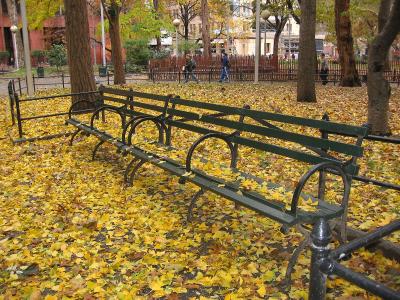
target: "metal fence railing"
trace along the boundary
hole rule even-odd
[[[342,265],[339,261],[361,248],[370,245],[379,241],[384,237],[396,231],[400,231],[400,219],[395,220],[389,224],[367,234],[350,242],[345,244],[334,250],[329,250],[329,244],[332,237],[332,233],[328,222],[324,219],[320,219],[314,226],[311,236],[312,240],[311,246],[312,254],[310,271],[311,269],[309,291],[309,300],[318,300],[325,299],[326,291],[327,275],[335,275],[348,281],[367,291],[385,299],[396,300],[400,300],[400,291],[395,291],[377,282]]]
[[[70,75],[60,74],[62,75],[54,75],[50,76],[40,77],[33,75],[33,84],[34,92],[41,89],[52,88],[58,87],[61,88],[70,88]],[[20,77],[16,78],[0,78],[2,80],[12,81],[13,86],[13,90],[21,96],[27,91],[27,82],[26,77]],[[149,77],[148,73],[128,73],[125,78],[127,83],[139,81],[139,80],[144,81],[142,80],[148,81]],[[96,76],[95,80],[97,85],[103,84],[104,85],[112,85],[114,78],[113,74],[107,73],[104,77]]]

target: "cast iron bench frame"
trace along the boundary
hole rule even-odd
[[[239,108],[222,105],[182,99],[170,95],[164,96],[110,88],[99,87],[100,99],[93,107],[90,124],[85,124],[72,117],[76,103],[71,106],[67,123],[78,128],[71,139],[71,146],[76,134],[82,131],[88,135],[95,135],[99,140],[92,153],[93,160],[97,151],[101,145],[107,142],[116,146],[119,152],[134,157],[127,167],[124,178],[125,182],[131,182],[142,165],[148,162],[180,177],[181,184],[188,181],[201,188],[193,197],[188,208],[188,220],[190,220],[196,200],[206,191],[210,191],[234,202],[242,205],[282,224],[282,231],[286,232],[291,226],[313,223],[321,218],[327,220],[341,218],[339,239],[342,243],[346,241],[346,225],[349,196],[352,178],[358,171],[357,158],[361,157],[363,151],[361,144],[368,131],[368,126],[359,127],[320,120],[316,120],[261,111],[250,110],[249,107]],[[300,179],[294,191],[290,211],[285,210],[285,204],[266,199],[257,193],[244,191],[228,182],[206,174],[200,170],[192,168],[191,163],[192,157],[198,145],[209,139],[219,139],[226,143],[231,153],[231,168],[245,177],[253,179],[260,183],[265,181],[257,177],[237,170],[238,146],[239,144],[263,151],[273,153],[308,163],[314,164]],[[178,128],[203,135],[189,148],[185,165],[166,157],[149,152],[132,144],[132,138],[139,124],[150,122],[156,126],[159,134],[158,143],[171,150],[172,128]],[[355,144],[346,143],[328,140],[323,136],[319,138],[282,130],[269,122],[271,121],[308,127],[323,131],[336,132],[358,137]],[[319,172],[318,198],[310,198],[318,203],[316,212],[307,212],[298,209],[299,200],[305,185],[311,176]],[[340,205],[333,205],[325,202],[325,179],[327,172],[340,176],[343,182],[343,197]],[[119,139],[96,128],[94,122],[102,114],[104,120],[104,111],[116,112],[121,118],[122,135]],[[298,151],[240,136],[243,131],[300,144],[318,155],[312,155],[305,151]],[[286,283],[290,283],[290,275],[301,251],[310,243],[310,233],[297,226],[305,237],[291,257],[286,274]],[[229,134],[190,124],[191,120],[209,125],[217,125],[233,131]],[[194,108],[210,110],[214,113],[204,115],[179,109],[178,108]],[[349,160],[340,160],[329,154],[329,150],[350,156]],[[159,101],[160,106],[140,102],[135,98],[145,98]],[[256,125],[244,123],[245,117],[254,120],[261,125]],[[227,120],[221,117],[235,115],[239,117],[238,121]],[[157,114],[153,115],[142,111],[137,111],[137,107]],[[116,104],[124,104],[120,107],[104,103],[110,101]],[[279,185],[268,183],[268,188],[275,188]],[[122,95],[125,99],[114,97]]]

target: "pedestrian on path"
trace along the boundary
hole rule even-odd
[[[323,85],[326,85],[328,82],[328,77],[329,69],[327,60],[324,53],[321,53],[321,60],[320,77]]]
[[[228,81],[229,83],[229,72],[230,64],[228,56],[225,51],[224,49],[220,52],[222,53],[221,62],[222,67],[220,80],[218,81],[221,82]]]
[[[187,83],[190,79],[191,76],[192,80],[198,83],[199,83],[199,81],[195,75],[193,71],[194,71],[196,67],[196,63],[193,57],[189,54],[187,54],[186,57],[185,65],[184,70],[185,81],[183,82]]]

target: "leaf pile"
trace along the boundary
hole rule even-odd
[[[10,144],[8,134],[16,138],[15,128],[10,130],[8,114],[0,113],[0,299],[17,299],[95,299],[99,298],[122,299],[303,299],[307,297],[310,251],[304,252],[296,266],[291,290],[285,293],[277,284],[283,277],[289,257],[302,236],[293,229],[287,236],[280,233],[278,224],[244,208],[235,209],[233,203],[208,192],[201,197],[194,212],[195,221],[186,224],[187,207],[191,198],[198,188],[190,184],[179,184],[178,179],[150,165],[144,165],[131,187],[124,187],[122,180],[124,168],[130,160],[120,157],[111,146],[102,146],[95,161],[90,160],[91,151],[97,142],[95,138],[80,137],[72,147],[68,146],[68,138],[15,145]],[[131,86],[136,90],[161,94],[173,93],[185,98],[237,106],[250,104],[252,108],[319,119],[325,111],[335,121],[359,125],[366,122],[366,88],[349,89],[333,87],[318,88],[318,104],[300,104],[295,101],[295,87],[288,85],[213,85],[144,84]],[[366,231],[385,224],[399,217],[400,193],[354,182],[350,200],[349,225]],[[309,166],[277,156],[240,148],[239,167],[266,180],[292,188]],[[398,146],[379,143],[365,142],[365,157],[360,161],[361,173],[379,179],[400,184],[400,150]],[[384,258],[381,254],[360,251],[344,264],[399,291],[400,287],[400,266],[395,262]],[[195,164],[208,172],[229,178],[237,178],[221,166],[229,164],[228,153],[223,144],[211,143],[205,145],[196,157]],[[364,291],[338,278],[329,280],[328,299],[373,298]],[[23,128],[27,136],[53,133],[72,129],[65,126],[62,118],[27,122]],[[66,110],[71,100],[62,98],[52,102],[24,103],[23,112],[26,116]],[[391,127],[394,134],[400,135],[400,92],[394,88],[391,106]],[[188,146],[198,137],[179,132],[172,142],[178,148],[174,153],[176,159],[183,160]],[[240,185],[243,190],[255,189],[263,193],[263,186],[243,178]],[[282,198],[286,191],[265,191],[271,197]],[[143,136],[152,138],[152,128],[142,127]],[[216,158],[213,164],[202,163],[201,157]],[[399,244],[400,237],[399,232],[389,238]],[[110,117],[106,125],[117,131]],[[61,90],[49,90],[41,94],[61,93]],[[340,190],[337,184],[332,183],[333,193]],[[5,106],[6,98],[0,103]]]

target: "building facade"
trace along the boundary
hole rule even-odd
[[[49,50],[53,44],[65,44],[65,21],[61,7],[54,17],[47,19],[44,23],[42,29],[29,30],[29,40],[31,51],[38,50]],[[9,63],[13,62],[14,50],[12,39],[12,34],[10,28],[12,26],[6,2],[6,0],[1,0],[0,11],[0,51],[6,51],[10,53]],[[101,19],[89,10],[89,25],[92,53],[92,63],[101,63],[101,43],[96,35],[97,27]],[[19,19],[20,18],[19,9],[17,9]],[[21,19],[18,23],[21,24]]]

